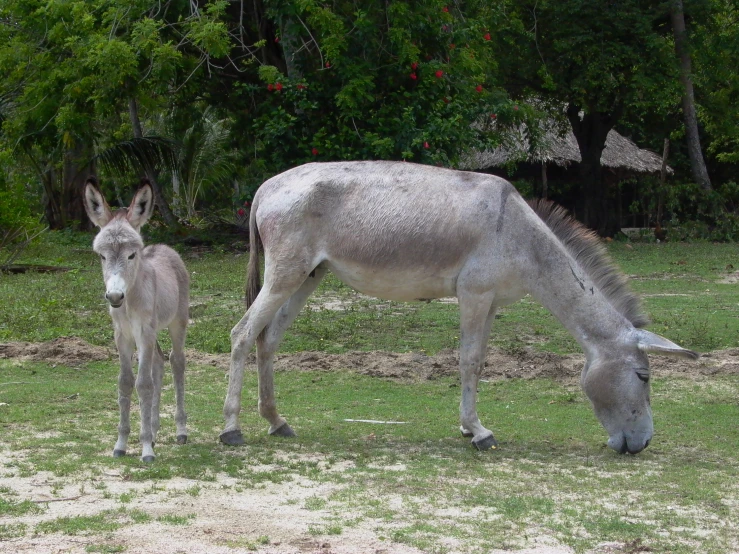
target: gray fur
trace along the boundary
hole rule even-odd
[[[588,229],[569,215],[564,208],[550,201],[538,199],[528,202],[537,214],[550,228],[600,290],[614,308],[631,322],[634,327],[641,328],[649,325],[649,319],[643,311],[640,299],[628,287],[627,279],[613,263],[596,233]]]
[[[287,423],[276,410],[273,380],[273,357],[286,330],[329,269],[348,285],[368,295],[399,301],[455,296],[459,299],[460,317],[461,432],[481,449],[496,444],[492,432],[482,425],[476,413],[477,382],[484,363],[488,339],[496,310],[529,294],[550,310],[579,342],[588,358],[580,380],[597,416],[609,434],[609,446],[621,452],[639,452],[648,444],[654,430],[649,402],[648,353],[695,358],[697,354],[640,328],[647,321],[620,273],[611,265],[594,236],[567,218],[561,209],[536,203],[536,213],[507,181],[493,176],[398,162],[309,163],[268,179],[255,195],[250,216],[251,252],[247,288],[247,312],[231,333],[232,351],[229,384],[224,407],[225,427],[220,439],[227,444],[242,443],[238,420],[246,356],[256,342],[259,380],[259,412],[270,423],[269,432],[278,435]],[[260,244],[264,253],[264,284],[259,288]]]
[[[93,241],[93,249],[101,258],[103,273],[120,361],[119,390],[120,421],[118,439],[114,448],[114,457],[125,455],[130,428],[130,404],[134,381],[132,362],[135,347],[138,351],[139,365],[135,385],[140,399],[142,460],[148,462],[155,460],[153,447],[159,427],[159,407],[165,358],[157,341],[157,332],[168,327],[173,347],[170,358],[173,371],[176,400],[175,418],[178,444],[183,444],[187,441],[186,416],[184,405],[185,339],[189,307],[189,275],[179,255],[168,246],[159,244],[145,247],[139,231],[152,214],[154,205],[152,187],[147,184],[140,188],[129,207],[112,212],[93,179],[86,183],[84,194],[85,206],[88,216],[101,229]]]

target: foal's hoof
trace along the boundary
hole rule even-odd
[[[224,444],[230,446],[239,446],[244,444],[243,436],[240,430],[230,430],[232,431],[225,432],[220,435],[220,441]]]
[[[155,456],[153,455],[142,456],[142,462],[146,463],[150,463],[154,462],[155,458]]]
[[[284,437],[292,437],[296,436],[295,432],[292,429],[286,422],[275,430],[269,432],[270,435]]]
[[[478,440],[473,439],[471,442],[478,450],[483,451],[496,448],[498,444],[492,433],[490,435]]]
[[[176,443],[179,445],[183,445],[187,443],[187,435],[177,435],[176,439]]]
[[[114,449],[113,453],[113,457],[116,458],[120,458],[125,456],[126,454],[126,450]]]

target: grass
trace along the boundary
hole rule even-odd
[[[739,520],[739,462],[735,454],[739,437],[739,376],[730,374],[694,379],[667,377],[653,380],[652,398],[656,432],[652,445],[638,456],[619,456],[605,447],[605,435],[580,389],[548,379],[481,382],[478,409],[501,443],[496,451],[477,453],[457,431],[459,384],[453,377],[406,384],[344,372],[289,371],[276,373],[277,403],[299,437],[287,441],[266,436],[266,423],[256,414],[256,375],[246,372],[241,420],[247,446],[234,449],[216,443],[222,425],[221,408],[227,383],[221,369],[204,366],[188,367],[189,443],[176,447],[171,415],[162,420],[155,464],[143,465],[137,458],[136,432],[132,433],[129,457],[111,458],[118,415],[114,362],[93,362],[76,368],[0,359],[0,475],[31,480],[43,472],[57,497],[67,485],[117,507],[56,517],[52,504],[36,503],[8,485],[0,485],[0,542],[50,534],[77,536],[88,552],[123,552],[126,548],[112,537],[120,528],[134,534],[138,525],[161,525],[171,534],[201,523],[202,514],[193,507],[219,493],[222,502],[262,491],[286,490],[279,505],[309,516],[308,536],[339,543],[360,526],[386,541],[411,545],[428,552],[472,552],[529,547],[541,536],[585,553],[603,542],[620,542],[635,551],[720,553],[739,550],[739,529],[726,523]],[[717,282],[738,263],[738,245],[611,243],[608,248],[643,298],[653,321],[650,329],[696,351],[738,347],[739,287]],[[77,336],[93,344],[112,346],[112,328],[103,299],[99,263],[88,247],[93,236],[49,232],[45,241],[28,250],[22,263],[51,263],[74,268],[65,274],[0,275],[0,341],[46,341],[62,336]],[[321,284],[314,302],[287,332],[282,351],[316,350],[339,353],[354,350],[424,351],[430,354],[458,345],[458,308],[442,302],[400,304],[364,298],[330,277]],[[228,331],[241,316],[246,255],[217,249],[202,253],[181,251],[192,274],[193,323],[189,330],[188,347],[214,353],[229,351]],[[512,354],[526,346],[563,353],[580,351],[575,342],[547,311],[528,298],[501,311],[490,343]],[[217,545],[256,552],[271,540],[256,527],[252,534],[214,539]],[[171,414],[174,401],[170,375],[165,376],[164,411]],[[344,419],[405,420],[405,425],[351,424]],[[109,475],[119,475],[121,485],[114,490],[106,484]],[[326,309],[327,301],[346,303],[340,310]],[[161,511],[171,500],[178,507]],[[292,495],[307,486],[307,495]]]
[[[353,525],[372,525],[389,540],[441,553],[448,541],[463,541],[468,552],[527,546],[526,536],[546,535],[583,552],[604,541],[642,541],[656,552],[693,552],[698,534],[705,552],[726,552],[739,543],[739,529],[722,523],[737,518],[739,463],[735,457],[739,433],[739,376],[727,375],[699,381],[676,378],[660,379],[653,384],[653,406],[657,430],[653,445],[638,456],[619,456],[604,446],[604,434],[584,397],[571,387],[547,379],[481,382],[479,412],[495,431],[501,445],[493,452],[477,453],[457,434],[456,417],[459,390],[452,377],[414,383],[400,383],[348,373],[281,372],[275,376],[279,404],[299,436],[290,441],[266,437],[265,424],[256,413],[256,375],[246,373],[242,425],[248,446],[236,450],[215,444],[221,421],[219,408],[226,384],[214,378],[213,368],[194,367],[189,376],[191,427],[189,444],[176,447],[172,422],[165,419],[155,465],[142,465],[134,455],[119,459],[110,458],[117,420],[111,363],[94,363],[83,369],[0,361],[3,381],[22,381],[33,371],[33,384],[3,389],[2,448],[23,453],[22,462],[5,466],[1,471],[45,471],[60,480],[94,482],[106,473],[120,472],[125,482],[158,485],[118,499],[121,507],[94,517],[81,515],[45,521],[28,530],[0,528],[2,535],[61,533],[96,538],[119,529],[155,521],[166,525],[187,526],[194,521],[191,510],[163,515],[146,512],[152,501],[132,506],[150,494],[160,494],[174,478],[197,481],[197,497],[192,484],[176,493],[191,501],[216,488],[232,499],[245,491],[309,482],[329,485],[328,492],[307,496],[299,508],[317,516],[308,533],[317,537],[343,537]],[[345,423],[345,419],[407,420],[407,425],[379,426]],[[4,489],[1,493],[11,511],[24,512],[23,502]],[[168,376],[163,404],[169,412],[174,402]],[[73,409],[62,399],[82,390]],[[227,486],[219,475],[233,479]],[[42,433],[53,428],[53,437]]]
[[[615,261],[631,278],[632,286],[642,297],[653,322],[650,329],[699,352],[739,346],[736,320],[739,303],[739,286],[718,283],[734,266],[739,267],[739,244],[682,243],[678,244],[611,243],[608,248]],[[112,345],[113,330],[108,317],[99,262],[90,249],[93,234],[47,233],[44,241],[28,249],[20,262],[54,264],[74,268],[70,272],[59,274],[0,275],[0,341],[46,341],[62,336],[76,336],[96,345]],[[284,352],[311,350],[338,353],[353,350],[423,351],[430,354],[458,345],[459,312],[455,305],[439,302],[403,304],[362,297],[330,275],[321,284],[308,308],[303,310],[286,335],[280,349]],[[243,316],[243,296],[247,254],[217,248],[207,252],[181,251],[192,277],[191,294],[193,322],[188,331],[188,346],[209,353],[230,352],[229,330]],[[527,346],[560,353],[579,352],[577,343],[549,312],[528,297],[500,311],[491,336],[492,345],[511,353]],[[326,301],[344,301],[348,304],[338,309],[325,309]],[[17,298],[33,298],[34,302],[16,302]],[[163,347],[168,348],[168,337],[163,333]]]

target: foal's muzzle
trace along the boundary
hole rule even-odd
[[[109,292],[104,295],[106,299],[113,308],[119,308],[123,303],[124,297],[124,293],[120,292]]]

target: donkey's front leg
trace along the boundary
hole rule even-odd
[[[461,430],[464,436],[472,436],[472,444],[480,450],[486,450],[498,446],[493,433],[481,424],[476,411],[477,387],[480,374],[484,365],[488,337],[495,311],[492,307],[492,294],[487,298],[483,295],[463,295],[459,295],[461,336],[460,353],[460,371],[462,394],[460,405],[460,414]]]
[[[145,462],[152,462],[155,458],[153,446],[152,411],[155,384],[154,375],[154,358],[158,355],[155,336],[155,331],[150,329],[149,333],[143,332],[144,338],[148,335],[150,339],[142,338],[139,344],[139,364],[136,387],[139,398],[141,422],[140,440],[142,447],[141,459]]]
[[[126,453],[128,440],[130,432],[130,411],[131,397],[134,385],[134,376],[132,368],[132,361],[135,345],[134,341],[130,336],[126,336],[116,325],[115,332],[115,342],[119,353],[120,365],[120,371],[118,381],[118,400],[120,415],[118,430],[118,438],[113,451],[113,457],[123,457]]]

